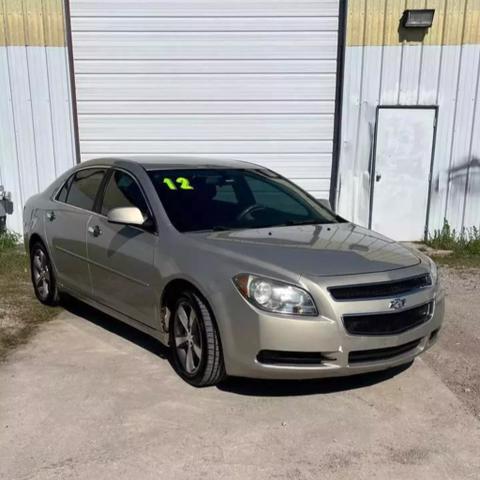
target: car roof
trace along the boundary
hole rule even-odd
[[[180,156],[155,156],[138,157],[133,156],[123,157],[106,157],[89,160],[80,164],[82,166],[93,166],[98,165],[119,166],[131,163],[136,163],[142,165],[146,170],[167,169],[185,169],[224,168],[232,169],[237,168],[247,169],[266,168],[253,163],[230,159],[223,159],[196,157]]]

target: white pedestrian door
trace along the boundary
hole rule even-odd
[[[375,157],[372,187],[373,191],[371,219],[371,228],[376,231],[396,240],[407,241],[423,240],[427,218],[431,165],[436,113],[435,108],[404,108],[380,107],[378,112]]]

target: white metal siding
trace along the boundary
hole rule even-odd
[[[330,186],[337,56],[338,0],[178,0],[174,1],[130,0],[70,0],[81,157],[85,159],[107,155],[183,154],[246,159],[276,169],[320,197],[328,197]]]
[[[67,52],[65,47],[44,46],[0,46],[0,158],[1,182],[7,191],[11,191],[15,214],[7,216],[7,228],[22,234],[22,212],[25,201],[31,196],[46,188],[54,179],[74,164],[74,148],[68,71]]]
[[[480,45],[465,45],[348,46],[345,55],[345,78],[342,123],[342,147],[338,189],[339,196],[338,209],[341,214],[362,225],[368,225],[370,186],[370,166],[374,136],[376,105],[438,105],[438,120],[432,180],[432,192],[429,228],[430,232],[441,227],[445,217],[456,230],[480,224]]]

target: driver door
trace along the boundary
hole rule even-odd
[[[155,287],[158,283],[158,274],[155,265],[155,255],[157,244],[157,236],[154,228],[141,228],[134,226],[113,224],[108,222],[107,214],[111,209],[122,207],[138,207],[145,218],[153,220],[145,197],[136,179],[126,171],[114,169],[111,173],[106,185],[99,212],[93,214],[88,224],[87,245],[91,270],[93,294],[96,300],[137,321],[154,328],[158,328],[159,298]]]

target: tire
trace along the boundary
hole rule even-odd
[[[225,377],[225,370],[219,334],[212,315],[204,300],[197,294],[189,289],[181,293],[176,299],[174,306],[170,329],[170,344],[172,363],[175,370],[185,381],[196,387],[203,387],[219,384]]]
[[[59,294],[54,270],[48,253],[43,243],[39,242],[35,242],[32,247],[30,253],[30,266],[32,283],[36,297],[42,304],[50,306],[56,306],[59,302]]]

